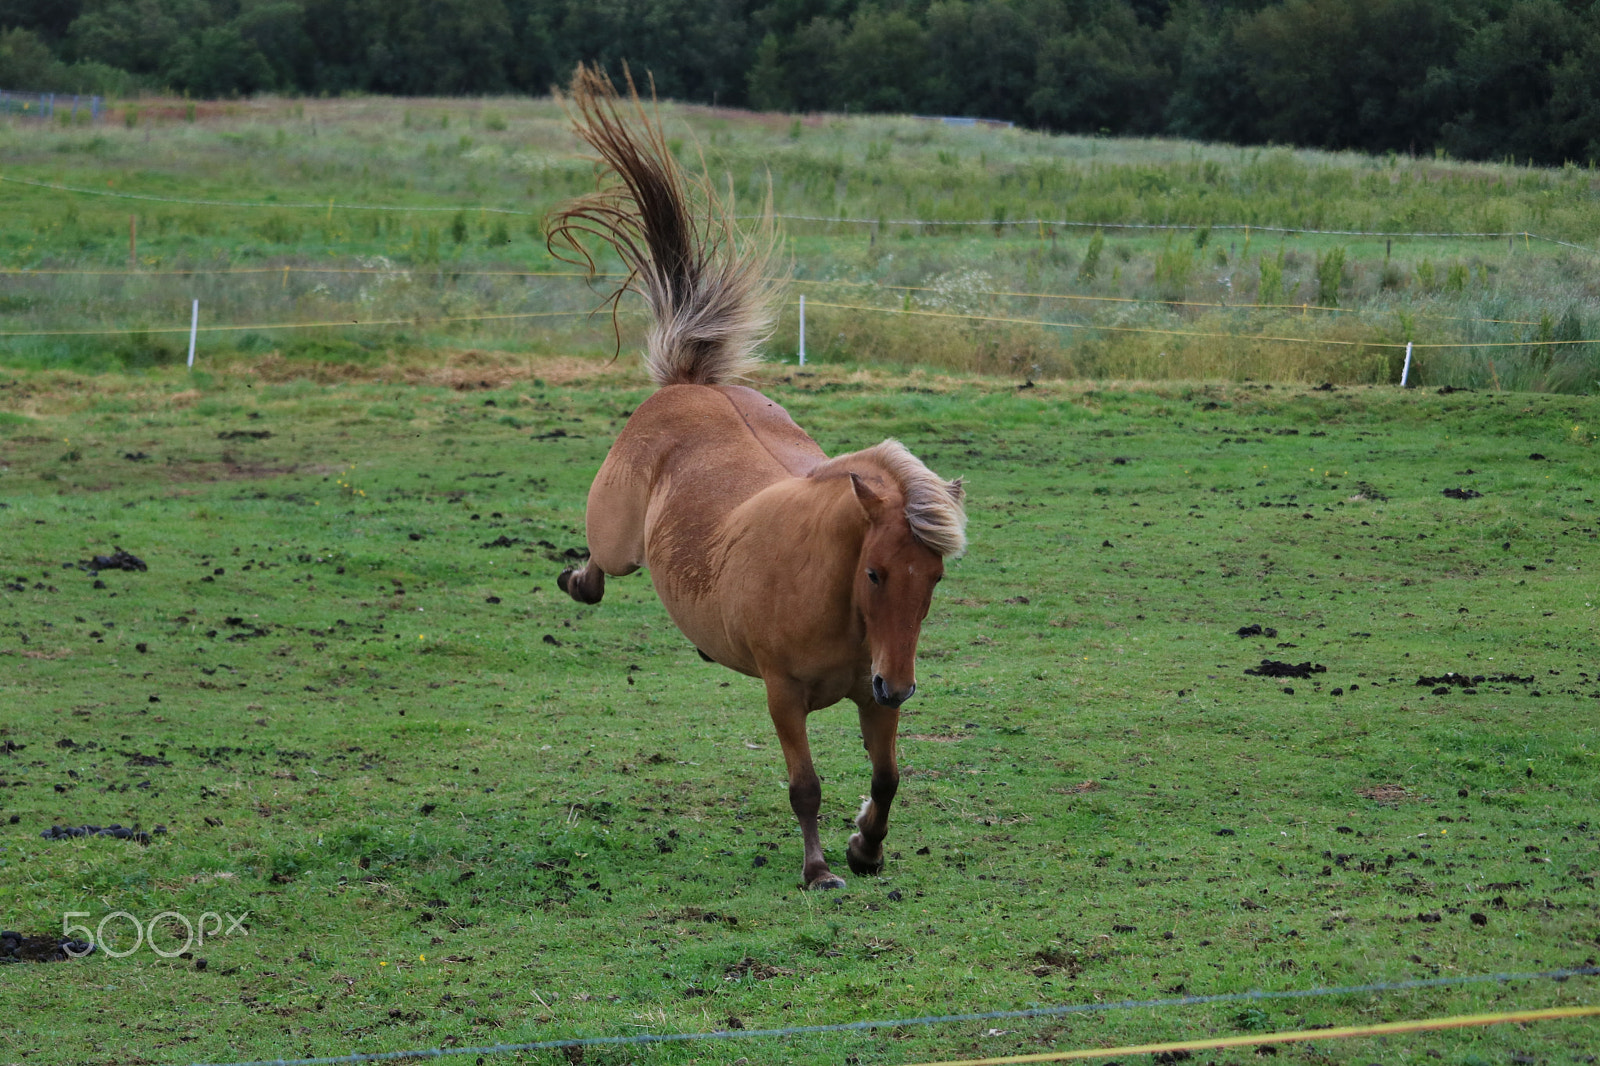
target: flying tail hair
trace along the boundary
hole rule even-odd
[[[722,384],[746,374],[759,362],[755,351],[771,332],[781,282],[771,279],[775,245],[770,196],[760,223],[749,232],[741,231],[733,218],[731,199],[718,196],[707,179],[686,177],[665,137],[659,119],[647,114],[629,74],[627,102],[599,69],[580,64],[572,80],[568,108],[575,133],[597,151],[604,169],[615,180],[553,212],[547,231],[551,254],[595,272],[595,260],[580,238],[595,237],[619,253],[630,275],[611,297],[614,323],[618,300],[629,290],[643,295],[653,314],[644,358],[649,375],[658,384]]]

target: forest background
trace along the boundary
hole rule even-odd
[[[445,95],[545,93],[581,60],[651,72],[659,95],[690,102],[795,111],[924,113],[1001,119],[1052,132],[1139,134],[1555,164],[1594,164],[1600,145],[1600,4],[1579,0],[959,0],[408,0],[0,0],[0,88],[123,95],[158,89],[209,99],[258,93]]]

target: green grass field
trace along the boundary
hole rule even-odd
[[[771,189],[798,282],[811,299],[809,354],[834,362],[918,365],[1017,377],[1378,383],[1399,381],[1405,341],[1473,346],[1420,351],[1415,371],[1426,384],[1589,394],[1600,376],[1600,338],[1600,289],[1595,284],[1600,187],[1591,171],[1138,140],[1057,137],[908,118],[762,115],[664,104],[668,132],[686,164],[706,167],[752,213]],[[551,207],[593,186],[593,172],[551,100],[261,100],[229,104],[157,100],[127,103],[97,128],[0,122],[0,344],[0,363],[31,368],[133,369],[182,361],[192,299],[201,299],[203,325],[239,327],[203,338],[207,356],[378,363],[438,349],[537,350],[582,355],[611,348],[610,324],[583,317],[600,299],[578,279],[523,274],[567,268],[544,252],[541,218]],[[1026,219],[1201,227],[1141,230],[1041,226]],[[774,351],[792,356],[798,342],[793,299],[780,322]],[[1368,236],[1226,229],[1231,226],[1377,231]],[[1518,233],[1518,237],[1407,236],[1416,233]],[[488,317],[552,312],[563,317],[530,320]],[[130,214],[137,230],[136,262],[130,266]],[[903,219],[980,225],[905,225]]]
[[[199,375],[16,373],[0,384],[0,926],[41,936],[112,915],[247,915],[244,927],[168,960],[152,952],[0,967],[0,1061],[181,1063],[786,1025],[1581,966],[1600,956],[1596,596],[1600,405],[1594,398],[1276,385],[1097,387],[900,372],[770,369],[763,386],[832,453],[899,436],[943,475],[969,479],[972,551],[950,569],[924,630],[918,693],[902,722],[902,783],[884,875],[826,895],[796,891],[799,845],[759,684],[698,661],[640,576],[615,582],[598,608],[579,608],[553,587],[568,550],[581,548],[583,494],[611,439],[647,388],[633,369],[543,357],[305,379],[271,362]],[[520,1061],[902,1063],[1594,1002],[1590,978],[799,1037],[521,1055]],[[1567,1022],[1277,1048],[1280,1062],[1478,1065],[1588,1061],[1594,1024]],[[839,856],[867,776],[852,716],[836,708],[813,717],[830,856]],[[154,833],[149,841],[41,838],[51,827],[115,823]],[[75,564],[120,545],[149,570],[89,573]],[[1301,680],[1246,675],[1265,659],[1326,667]],[[1270,1053],[1254,1047],[1193,1059],[1243,1065]],[[155,922],[163,951],[182,945],[181,922]],[[133,943],[121,918],[105,926],[115,949]]]

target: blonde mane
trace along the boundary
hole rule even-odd
[[[813,477],[846,473],[864,466],[874,466],[899,488],[905,500],[904,513],[912,534],[922,544],[946,558],[958,557],[967,549],[966,531],[967,517],[964,508],[965,490],[960,478],[947,482],[932,471],[900,442],[891,438],[864,450],[835,457],[820,465],[812,473]]]

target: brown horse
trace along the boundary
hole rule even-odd
[[[807,715],[847,698],[855,703],[872,771],[870,791],[846,850],[850,868],[864,876],[881,870],[889,810],[898,785],[896,748],[899,706],[915,692],[914,661],[919,632],[947,558],[965,549],[963,486],[940,479],[895,440],[830,459],[781,407],[752,389],[728,383],[754,363],[753,352],[771,326],[770,228],[753,238],[740,233],[707,183],[686,181],[661,133],[632,94],[633,121],[625,120],[610,81],[581,67],[571,88],[575,129],[621,183],[579,199],[554,215],[551,239],[592,267],[577,235],[598,236],[621,254],[654,315],[644,360],[659,389],[632,413],[594,480],[587,501],[588,562],[559,576],[559,586],[582,604],[601,601],[607,576],[627,575],[645,566],[672,619],[705,659],[762,680],[787,765],[790,801],[804,838],[803,882],[809,888],[844,887],[825,860],[817,828],[821,791],[808,744]],[[692,208],[692,192],[705,201],[704,220]]]

